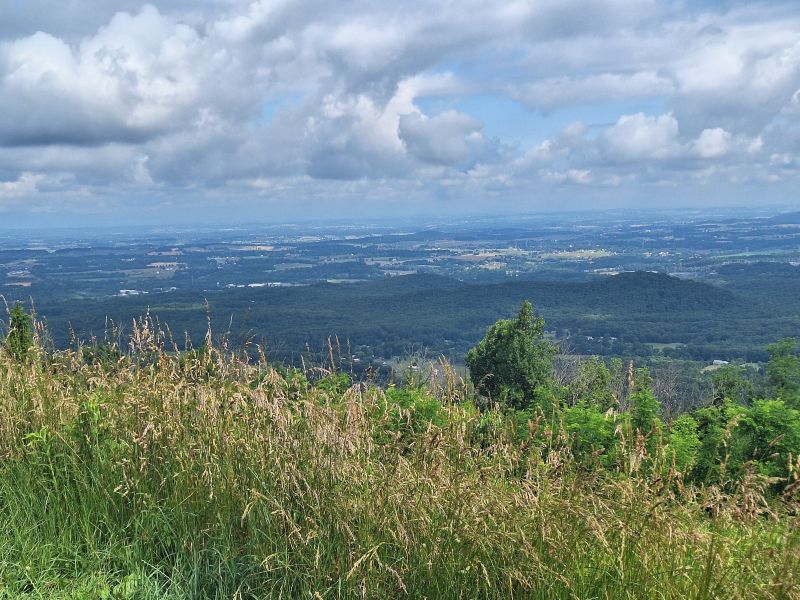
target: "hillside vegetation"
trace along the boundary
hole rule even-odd
[[[411,370],[405,384],[383,388],[338,371],[336,362],[299,371],[272,364],[254,347],[248,357],[208,338],[199,349],[180,349],[147,318],[136,324],[125,347],[109,344],[46,352],[42,329],[31,331],[25,314],[16,310],[0,359],[0,598],[85,599],[420,598],[800,598],[800,461],[800,362],[790,341],[773,346],[765,390],[749,390],[735,370],[722,371],[712,404],[667,423],[662,420],[645,371],[623,368],[620,375],[598,360],[587,361],[569,381],[556,382],[550,369],[554,350],[542,337],[544,323],[525,305],[517,318],[496,323],[467,358],[476,383],[462,380],[444,360],[431,370]]]
[[[422,274],[351,284],[321,283],[304,287],[208,290],[178,290],[169,294],[77,300],[44,295],[39,300],[37,309],[47,320],[59,346],[68,346],[71,329],[84,339],[102,335],[107,315],[117,323],[126,324],[149,308],[176,332],[189,331],[194,339],[204,336],[207,307],[217,330],[230,330],[240,344],[252,339],[264,346],[272,359],[288,360],[304,352],[309,343],[317,350],[332,335],[349,340],[362,361],[403,356],[412,348],[424,348],[457,361],[479,340],[487,324],[513,312],[525,298],[536,298],[537,307],[547,315],[549,329],[560,339],[569,338],[572,348],[584,354],[648,357],[660,343],[670,348],[661,352],[671,357],[708,361],[715,359],[759,361],[766,360],[765,345],[784,336],[800,337],[800,268],[787,265],[749,265],[720,268],[720,286],[677,278],[661,273],[636,272],[578,281],[527,281],[519,279],[494,283],[466,283],[445,277]]]

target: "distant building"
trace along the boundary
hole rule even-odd
[[[712,364],[715,366],[719,366],[728,365],[730,361],[715,359],[717,360],[713,360]]]

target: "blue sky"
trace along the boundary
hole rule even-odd
[[[134,0],[0,1],[0,225],[193,222],[216,223],[305,218],[480,214],[635,207],[777,206],[796,209],[800,161],[800,6],[796,2],[613,0],[511,0],[502,3],[413,0],[400,4],[368,0],[336,2],[273,0],[173,0],[143,4]]]

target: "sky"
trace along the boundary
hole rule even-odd
[[[0,0],[0,227],[100,224],[214,223],[423,215],[436,216],[618,208],[800,207],[800,2],[791,1],[567,0],[408,0],[404,1],[170,0],[147,3],[131,0]]]

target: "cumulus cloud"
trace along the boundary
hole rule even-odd
[[[603,134],[603,141],[608,153],[611,158],[626,161],[642,161],[663,159],[675,156],[679,152],[678,139],[679,129],[677,120],[671,113],[653,117],[646,116],[642,113],[637,113],[633,115],[622,115],[614,126],[607,129]]]
[[[482,124],[468,114],[450,110],[432,117],[416,114],[404,115],[399,118],[399,134],[411,154],[419,160],[447,165],[456,165],[464,162],[484,142],[480,132]]]
[[[609,185],[627,189],[632,198],[642,184],[689,186],[694,181],[791,183],[797,174],[795,155],[800,154],[800,11],[793,2],[754,6],[744,0],[725,3],[725,8],[655,0],[550,0],[494,4],[470,0],[458,4],[413,0],[400,11],[388,4],[348,0],[332,6],[315,0],[163,0],[144,5],[136,0],[51,3],[37,0],[22,3],[0,2],[0,194],[7,198],[99,197],[132,198],[166,196],[213,204],[215,197],[250,196],[325,198],[326,194],[365,196],[363,187],[374,181],[386,197],[471,197],[475,203],[486,194],[523,198],[573,186],[583,194]],[[517,123],[509,124],[503,103],[492,103],[491,97],[518,103]]]
[[[696,155],[702,158],[718,158],[725,155],[729,151],[732,137],[730,133],[721,128],[716,128],[712,129],[707,129],[703,130],[698,139],[692,143],[692,149]]]
[[[35,192],[40,181],[44,180],[43,176],[27,172],[23,172],[16,181],[0,181],[0,199],[21,197],[29,195]]]
[[[39,32],[29,37],[4,44],[0,50],[0,141],[5,145],[45,145],[58,144],[93,145],[111,142],[138,143],[162,132],[185,127],[202,103],[203,79],[213,70],[214,57],[206,54],[197,33],[189,27],[173,23],[152,7],[147,6],[137,15],[119,13],[94,36],[73,47],[47,33]]]
[[[712,125],[753,134],[765,127],[791,100],[800,80],[800,39],[787,25],[798,26],[797,15],[790,19],[766,18],[754,12],[747,11],[722,20],[723,26],[707,40],[702,35],[691,41],[690,51],[675,60],[673,70],[678,92],[674,99],[674,109],[690,129],[699,130]]]

